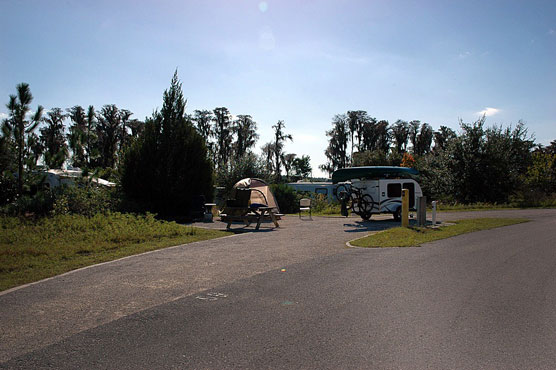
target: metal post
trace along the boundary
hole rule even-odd
[[[437,203],[436,201],[432,201],[432,225],[435,226],[436,224],[436,219]]]
[[[418,226],[422,227],[426,225],[426,198],[427,197],[423,196],[422,197],[418,197],[417,202],[417,222]]]
[[[408,227],[409,225],[409,190],[407,189],[403,189],[402,192],[402,227]]]

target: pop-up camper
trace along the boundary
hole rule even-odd
[[[354,167],[339,169],[332,174],[332,182],[337,185],[336,195],[340,201],[348,202],[347,207],[367,221],[372,214],[389,213],[393,214],[395,220],[399,220],[401,216],[401,203],[402,189],[409,189],[409,210],[416,210],[417,198],[422,196],[421,186],[412,178],[420,173],[416,170],[411,168],[388,166],[369,166],[365,167]]]

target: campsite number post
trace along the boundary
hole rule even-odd
[[[409,190],[407,189],[403,189],[402,192],[402,227],[408,227],[409,225]]]

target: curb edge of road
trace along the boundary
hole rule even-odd
[[[387,229],[385,230],[381,230],[370,232],[367,235],[350,240],[346,242],[346,246],[350,248],[367,249],[373,249],[375,248],[361,247],[352,245],[351,242],[370,236],[374,235],[378,233],[385,232],[383,231],[389,230]]]
[[[222,239],[234,237],[243,234],[239,233],[225,236],[218,238],[204,240],[162,248],[123,257],[113,260],[90,265],[73,270],[68,271],[61,274],[42,279],[37,281],[28,283],[11,288],[0,292],[0,297],[18,290],[26,288],[30,286],[45,282],[54,279],[58,278],[84,270],[100,266],[118,262],[124,260],[146,255],[158,252],[189,246],[205,242],[216,239]]]

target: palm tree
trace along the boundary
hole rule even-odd
[[[44,157],[45,163],[49,168],[60,168],[66,160],[68,154],[68,150],[64,133],[64,121],[66,117],[61,108],[53,108],[47,113],[47,117],[43,120],[47,125],[40,130],[41,134],[40,138],[45,149]]]
[[[86,153],[86,159],[87,167],[91,167],[92,158],[95,158],[99,153],[98,149],[96,146],[97,141],[97,137],[95,133],[97,123],[95,110],[93,105],[89,105],[87,112],[86,125],[87,129],[86,138],[86,144],[87,148]]]
[[[86,149],[85,145],[87,138],[87,124],[84,110],[81,106],[77,105],[67,110],[69,117],[73,123],[70,127],[68,137],[69,146],[72,152],[72,158],[73,166],[78,167],[82,167],[87,164],[85,154]]]
[[[99,141],[99,147],[101,154],[101,166],[107,168],[114,168],[116,164],[116,155],[118,148],[118,144],[121,126],[121,115],[119,110],[116,105],[104,105],[100,112],[97,112],[98,122],[96,129]]]

